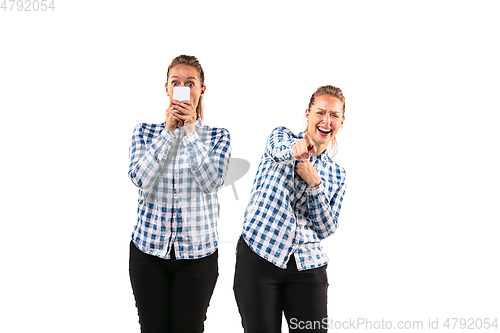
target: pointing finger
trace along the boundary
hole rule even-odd
[[[308,156],[312,156],[312,155],[316,154],[316,148],[312,140],[309,136],[310,135],[305,134],[304,139],[305,139],[306,147],[307,145]]]
[[[306,143],[307,147],[308,150],[313,149],[311,148],[315,145],[314,144],[308,134],[305,134],[304,138]]]

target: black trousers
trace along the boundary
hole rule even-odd
[[[315,269],[298,271],[293,255],[287,265],[287,269],[282,269],[262,258],[251,250],[241,236],[237,249],[237,255],[234,282],[234,293],[242,320],[242,324],[245,333],[281,333],[282,315],[284,311],[290,332],[327,332],[327,289],[328,285],[326,269],[326,265]]]
[[[198,333],[203,332],[206,313],[218,276],[218,251],[204,258],[192,260],[176,260],[173,249],[169,260],[146,254],[139,250],[131,240],[130,247],[129,274],[139,316],[139,321],[142,333]]]

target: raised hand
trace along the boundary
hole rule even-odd
[[[311,156],[315,155],[317,153],[317,149],[310,137],[306,134],[305,134],[303,139],[300,140],[296,142],[292,148],[292,150],[294,157],[298,160],[307,159]]]
[[[179,125],[179,120],[174,114],[173,101],[171,101],[166,111],[166,119],[165,126],[168,131],[173,132]]]
[[[178,125],[182,127],[186,125],[192,124],[196,122],[196,109],[191,101],[182,101],[172,100],[174,110],[173,114],[178,120],[180,124]]]

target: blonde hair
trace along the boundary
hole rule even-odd
[[[317,96],[328,95],[338,98],[343,104],[342,115],[343,118],[345,114],[345,98],[340,88],[329,85],[325,85],[327,86],[322,86],[317,89],[313,94],[310,99],[308,107],[309,111],[314,104]],[[338,150],[338,144],[335,135],[331,140],[327,148],[331,153],[332,151],[331,157],[333,157],[337,154]],[[307,126],[305,131],[307,134]]]
[[[169,77],[170,69],[178,65],[186,65],[191,67],[197,70],[200,82],[202,87],[204,86],[204,73],[202,68],[196,57],[187,55],[180,55],[174,58],[168,68],[167,75],[167,82]],[[204,96],[200,96],[196,109],[197,119],[203,119],[203,115],[202,98]]]

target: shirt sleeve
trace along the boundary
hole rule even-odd
[[[338,220],[345,191],[345,172],[342,168],[341,175],[342,175],[341,180],[331,200],[329,200],[323,183],[316,187],[307,189],[309,214],[315,230],[319,238],[322,239],[332,235],[336,230],[338,226]]]
[[[197,132],[195,131],[184,137],[183,142],[186,148],[190,167],[194,180],[200,189],[205,193],[211,193],[219,189],[223,184],[227,172],[231,154],[230,135],[228,131],[224,129],[219,129],[212,142],[216,141],[213,147],[206,147],[201,140]]]
[[[279,127],[274,129],[268,138],[265,151],[266,155],[270,158],[279,163],[282,162],[293,162],[295,159],[293,155],[292,148],[293,146],[299,139],[295,137],[291,131],[284,127]]]
[[[155,138],[149,146],[145,137],[152,134],[144,133],[144,127],[140,123],[135,129],[132,138],[132,142],[129,151],[129,177],[136,186],[142,189],[148,189],[153,186],[162,170],[165,161],[176,135],[170,132],[166,129],[163,129],[156,139]]]

